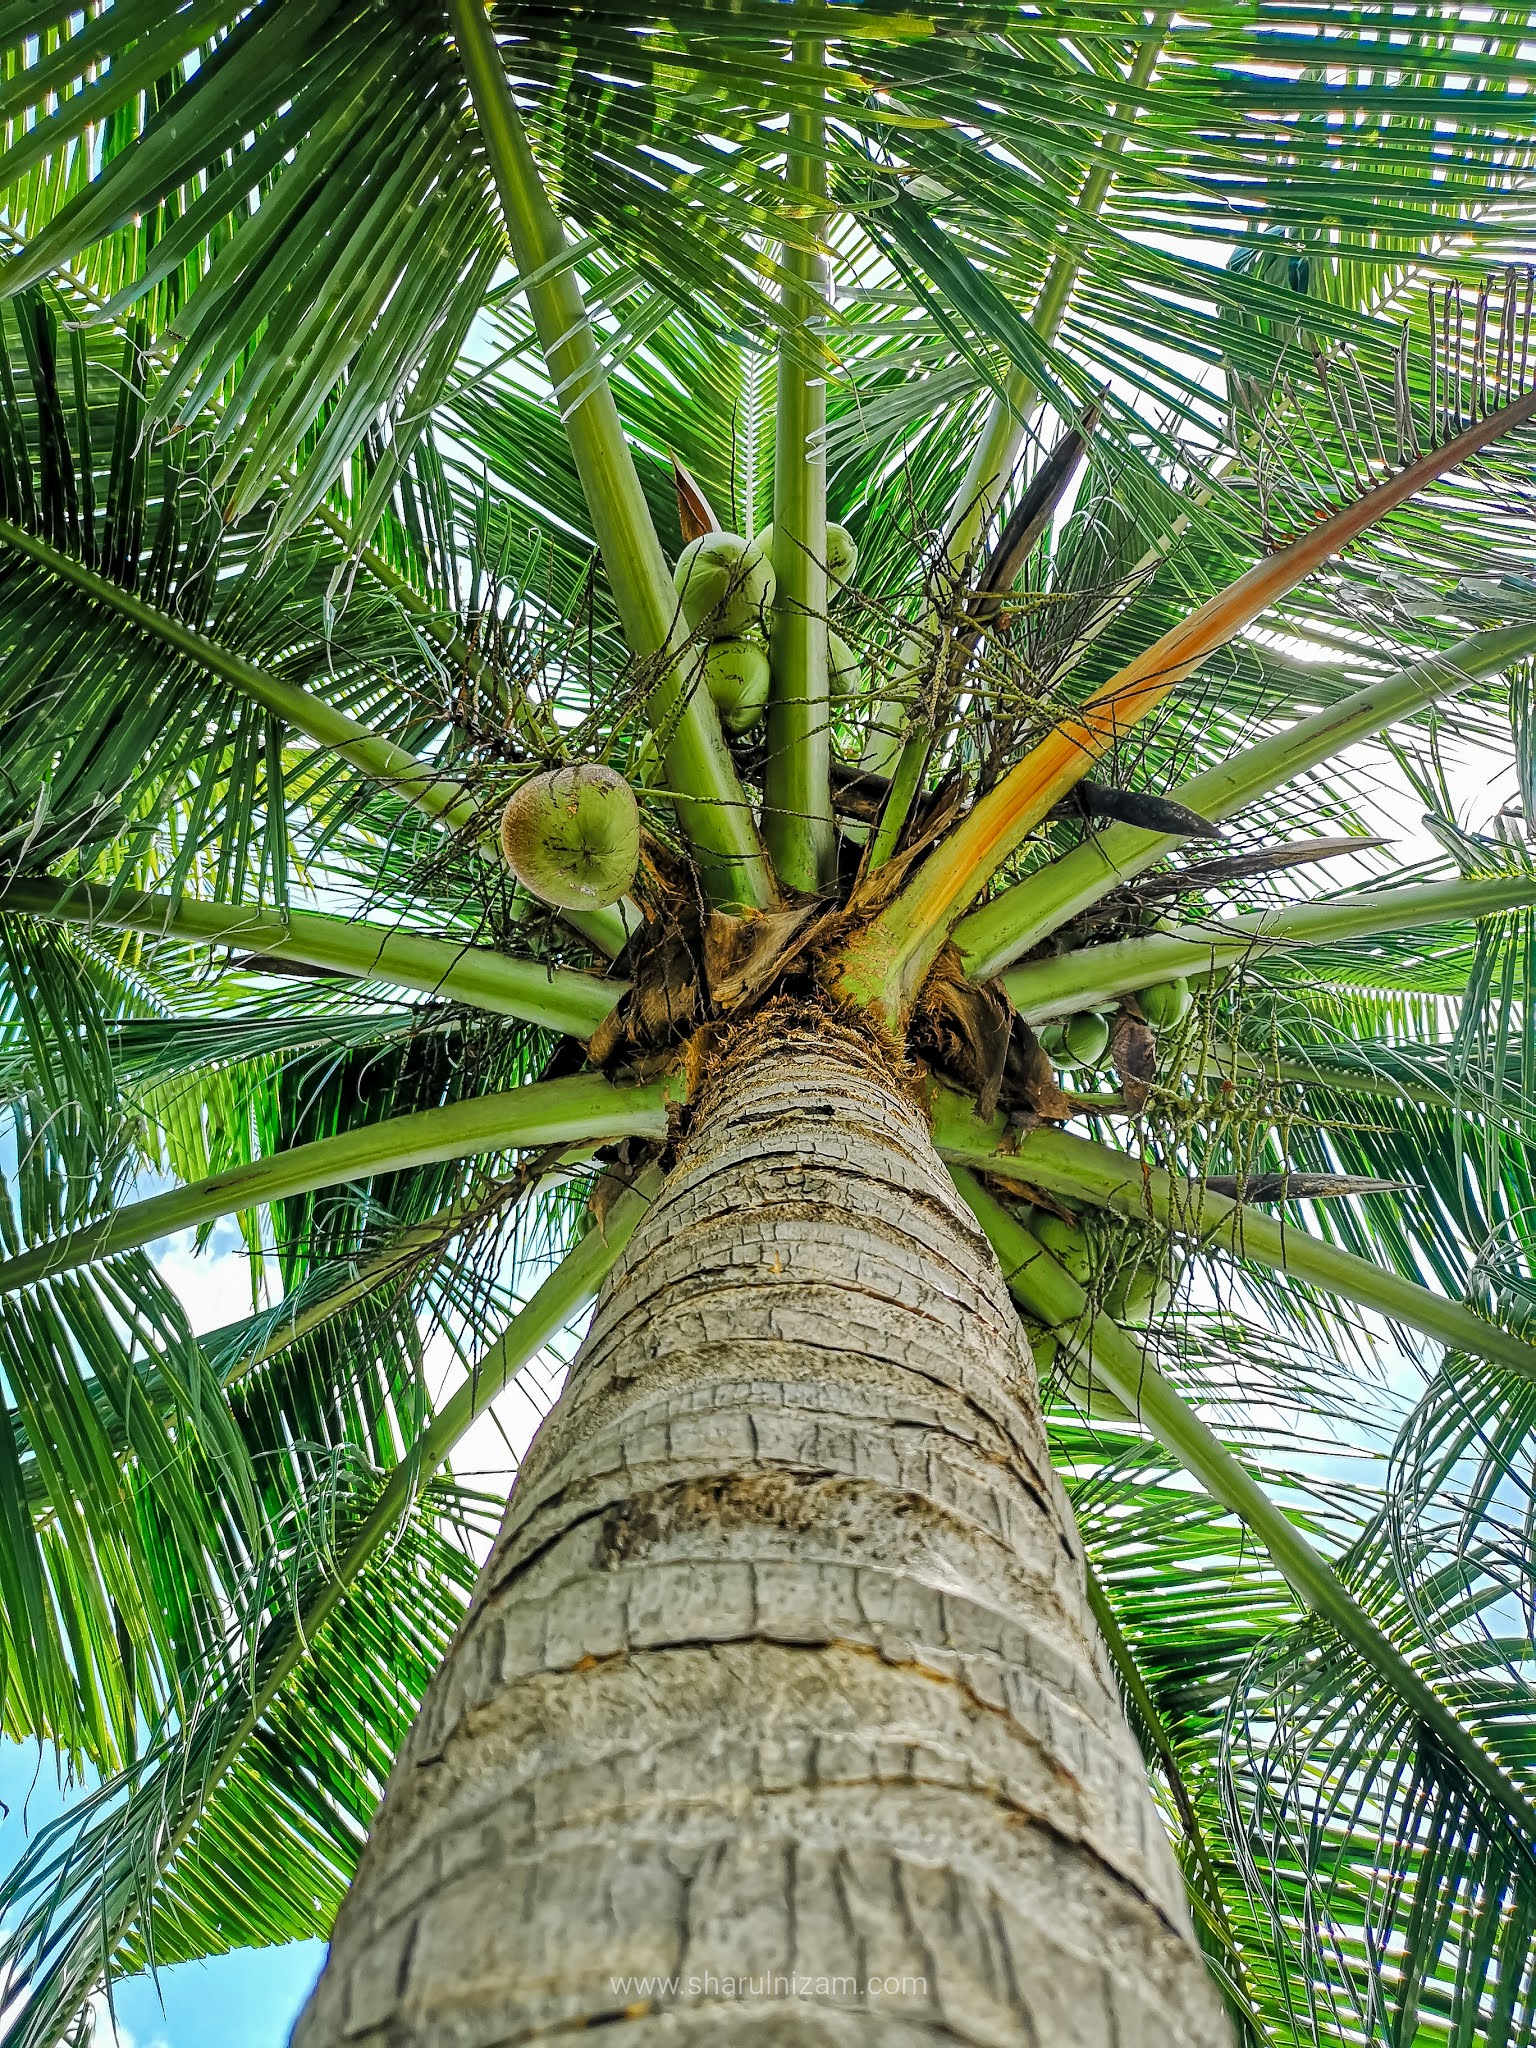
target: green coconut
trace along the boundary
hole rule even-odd
[[[1182,1021],[1190,1009],[1191,993],[1188,981],[1182,976],[1139,990],[1136,1000],[1148,1024],[1155,1030],[1172,1028]]]
[[[1218,992],[1236,979],[1240,970],[1235,962],[1203,974],[1186,977],[1192,995],[1204,992]]]
[[[1091,1363],[1080,1358],[1074,1358],[1066,1363],[1066,1370],[1059,1376],[1064,1382],[1068,1397],[1080,1413],[1095,1421],[1122,1424],[1132,1419],[1131,1411],[1108,1388]]]
[[[1031,1325],[1027,1332],[1034,1364],[1041,1377],[1047,1374],[1054,1363],[1060,1348],[1060,1340],[1054,1332],[1037,1325]]]
[[[1038,1208],[1030,1217],[1030,1226],[1035,1237],[1079,1285],[1086,1286],[1090,1279],[1093,1267],[1092,1247],[1086,1234],[1063,1218]]]
[[[859,657],[842,636],[828,629],[828,674],[829,694],[834,701],[849,700],[859,695],[864,687],[864,671]]]
[[[772,563],[759,544],[733,533],[715,532],[696,539],[682,551],[672,576],[690,630],[705,625],[712,636],[735,638],[766,631],[776,585]]]
[[[1054,1063],[1061,1064],[1066,1061],[1066,1026],[1059,1022],[1051,1022],[1035,1027],[1035,1035],[1039,1044]]]
[[[535,897],[560,908],[590,910],[612,904],[627,892],[634,880],[640,854],[640,819],[635,795],[623,778],[606,765],[586,763],[540,773],[522,784],[508,802],[502,816],[500,834],[503,853],[514,875]]]
[[[770,684],[770,666],[767,648],[760,640],[734,638],[713,640],[704,653],[703,676],[727,732],[742,734],[758,723],[766,707]]]
[[[1087,1011],[1072,1016],[1063,1027],[1065,1050],[1073,1064],[1083,1067],[1095,1067],[1107,1051],[1110,1040],[1110,1025],[1105,1017],[1095,1012]]]
[[[1166,1312],[1172,1300],[1173,1288],[1167,1273],[1157,1265],[1144,1263],[1125,1266],[1111,1285],[1105,1303],[1108,1314],[1118,1322],[1134,1326],[1145,1326]]]
[[[830,522],[827,529],[827,573],[830,581],[840,590],[850,580],[857,565],[858,549],[852,537],[842,525]]]
[[[829,522],[827,527],[826,558],[825,566],[829,584],[839,590],[851,577],[858,561],[858,549],[850,534],[842,525]],[[774,527],[771,523],[756,535],[754,544],[769,560],[773,560]]]

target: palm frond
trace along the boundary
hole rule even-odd
[[[347,1460],[310,1456],[273,1547],[252,1561],[238,1620],[181,1717],[160,1727],[140,1757],[39,1834],[3,1886],[16,1961],[10,2038],[18,2045],[51,2043],[108,1970],[140,1968],[319,1934],[327,1928],[358,1853],[387,1768],[467,1600],[474,1574],[473,1549],[493,1532],[495,1504],[441,1481],[388,1547],[374,1552],[295,1655],[296,1638],[347,1541],[379,1494],[378,1480]],[[331,1730],[339,1706],[351,1733],[345,1756],[338,1756]]]

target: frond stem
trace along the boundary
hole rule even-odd
[[[1234,1074],[1266,1084],[1288,1084],[1387,1101],[1406,1101],[1426,1110],[1451,1112],[1479,1106],[1477,1094],[1459,1090],[1452,1078],[1437,1086],[1431,1080],[1409,1081],[1391,1072],[1369,1068],[1367,1054],[1358,1047],[1350,1048],[1361,1065],[1344,1065],[1332,1056],[1335,1049],[1320,1047],[1308,1058],[1259,1055],[1214,1034],[1208,1047],[1213,1065],[1226,1067]]]
[[[1473,881],[1442,882],[1361,891],[1345,896],[1232,918],[1211,917],[1179,929],[1075,950],[1008,970],[1000,978],[1018,1014],[1029,1024],[1099,1006],[1176,976],[1200,976],[1269,950],[1326,944],[1401,930],[1476,920],[1536,904],[1536,877],[1525,876]]]
[[[1491,413],[1365,493],[1284,550],[1263,560],[1176,625],[1101,686],[982,797],[894,900],[850,943],[841,968],[843,994],[895,1018],[907,1007],[964,909],[1051,809],[1127,731],[1155,708],[1215,651],[1348,544],[1424,488],[1536,415],[1536,388],[1501,410]]]
[[[763,835],[778,878],[787,888],[813,895],[835,879],[836,845],[831,803],[827,615],[828,596],[826,482],[828,263],[819,243],[826,227],[828,189],[825,118],[818,110],[791,114],[785,170],[785,203],[799,216],[802,239],[786,239],[781,247],[785,323],[777,353],[773,503],[773,563],[777,584],[770,634],[771,689],[768,703]],[[825,62],[825,45],[814,38],[796,38],[792,50],[797,63],[814,66]]]
[[[503,213],[514,262],[527,283],[526,294],[627,644],[637,661],[657,665],[646,708],[683,829],[698,855],[708,891],[717,900],[768,909],[777,897],[755,823],[707,692],[697,686],[698,651],[688,649],[676,595],[593,333],[563,228],[548,198],[519,115],[495,37],[480,0],[447,0],[448,16]]]
[[[1009,1289],[1026,1312],[1058,1330],[1064,1347],[1077,1354],[1197,1481],[1254,1534],[1307,1607],[1326,1622],[1414,1712],[1534,1844],[1536,1809],[1359,1604],[1327,1562],[1131,1340],[1109,1317],[1094,1311],[1086,1293],[1039,1242],[963,1169],[955,1182],[997,1252]]]
[[[371,923],[297,910],[279,911],[24,876],[0,882],[0,911],[202,946],[230,946],[277,960],[291,960],[365,980],[378,980],[586,1039],[610,1012],[629,984],[507,956],[489,947],[444,940]]]
[[[1396,677],[1373,683],[1243,750],[1219,766],[1187,780],[1168,793],[1206,819],[1220,821],[1348,747],[1501,670],[1536,649],[1536,624],[1495,628],[1469,636],[1445,652],[1413,664]],[[953,935],[968,976],[987,980],[1123,882],[1141,873],[1184,842],[1179,838],[1116,823],[1094,833],[1075,849],[1000,893],[993,901],[961,920]]]
[[[300,687],[269,675],[240,655],[10,521],[0,517],[0,542],[86,598],[235,688],[316,743],[391,790],[423,814],[454,832],[477,831],[480,807],[465,785]]]
[[[1104,1208],[1142,1224],[1152,1222],[1203,1250],[1218,1249],[1238,1260],[1293,1277],[1349,1303],[1416,1330],[1450,1348],[1488,1359],[1527,1379],[1536,1379],[1536,1348],[1483,1318],[1470,1308],[1247,1205],[1102,1144],[1047,1126],[1021,1133],[1012,1144],[999,1119],[986,1125],[959,1096],[941,1089],[935,1093],[935,1144],[946,1161],[976,1170],[1007,1173],[1074,1202]]]
[[[228,1215],[359,1179],[492,1152],[612,1141],[624,1137],[662,1139],[668,1132],[668,1104],[681,1099],[684,1084],[677,1078],[621,1089],[595,1075],[581,1074],[398,1117],[282,1151],[130,1205],[0,1263],[0,1294],[45,1281],[61,1273]]]

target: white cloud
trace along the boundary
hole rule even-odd
[[[178,1295],[193,1330],[200,1334],[247,1316],[252,1310],[251,1263],[234,1222],[225,1218],[216,1224],[209,1242],[200,1253],[196,1249],[196,1232],[189,1228],[151,1246],[151,1254],[163,1278]],[[272,1287],[274,1299],[281,1291],[280,1282]]]

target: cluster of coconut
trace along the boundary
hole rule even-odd
[[[1117,1322],[1143,1327],[1165,1312],[1172,1300],[1172,1279],[1164,1266],[1149,1259],[1125,1258],[1119,1265],[1101,1303],[1103,1310]],[[1080,1287],[1089,1288],[1103,1253],[1087,1230],[1042,1207],[1032,1207],[1024,1219],[1032,1234]]]
[[[623,898],[634,881],[640,854],[640,814],[629,783],[607,766],[587,762],[544,772],[525,780],[507,803],[501,821],[501,847],[512,872],[530,893],[554,907],[577,911],[601,909]],[[773,530],[770,525],[753,540],[726,532],[711,532],[688,544],[673,571],[681,609],[691,633],[704,636],[703,678],[727,732],[744,735],[762,719],[769,693],[768,630],[777,585],[772,564]],[[863,686],[858,659],[840,636],[829,630],[829,685],[835,699],[850,697]],[[842,588],[856,565],[857,547],[842,525],[827,528],[827,575],[833,590]],[[639,780],[649,783],[660,767],[654,740],[648,736],[639,767]]]
[[[1036,1033],[1040,1043],[1054,1063],[1084,1069],[1096,1068],[1103,1060],[1110,1047],[1112,1012],[1085,1010],[1059,1023],[1044,1024]],[[1155,1031],[1171,1029],[1183,1021],[1191,1006],[1192,997],[1189,979],[1181,976],[1137,991],[1136,1002],[1145,1021]]]
[[[1118,1325],[1143,1329],[1163,1318],[1171,1305],[1178,1274],[1167,1262],[1136,1255],[1127,1247],[1096,1306]],[[1105,1243],[1066,1218],[1036,1205],[1027,1210],[1022,1217],[1031,1233],[1078,1285],[1092,1294],[1095,1272],[1105,1261]],[[1052,1368],[1061,1347],[1056,1331],[1025,1319],[1036,1369],[1042,1376]]]
[[[1116,1323],[1143,1328],[1165,1314],[1173,1295],[1173,1279],[1166,1267],[1148,1258],[1123,1258],[1099,1305]],[[1082,1011],[1061,1022],[1040,1026],[1037,1039],[1055,1063],[1082,1069],[1097,1068],[1109,1051],[1112,1033],[1110,1012]],[[1023,1219],[1034,1236],[1081,1287],[1089,1288],[1100,1260],[1100,1250],[1090,1233],[1064,1217],[1038,1206],[1031,1208]],[[1155,1031],[1172,1029],[1187,1017],[1193,997],[1186,977],[1177,977],[1137,992],[1136,1002],[1147,1024]],[[1036,1326],[1030,1332],[1037,1369],[1048,1371],[1060,1345],[1055,1333]]]
[[[768,630],[776,588],[773,560],[773,529],[771,524],[753,539],[723,531],[703,535],[684,548],[673,575],[680,606],[690,632],[704,637],[703,677],[726,731],[736,737],[748,733],[762,720],[769,694]],[[860,663],[842,637],[828,629],[829,688],[834,699],[850,696],[862,686]],[[841,589],[856,567],[857,547],[842,525],[828,524],[826,572],[831,590]]]

